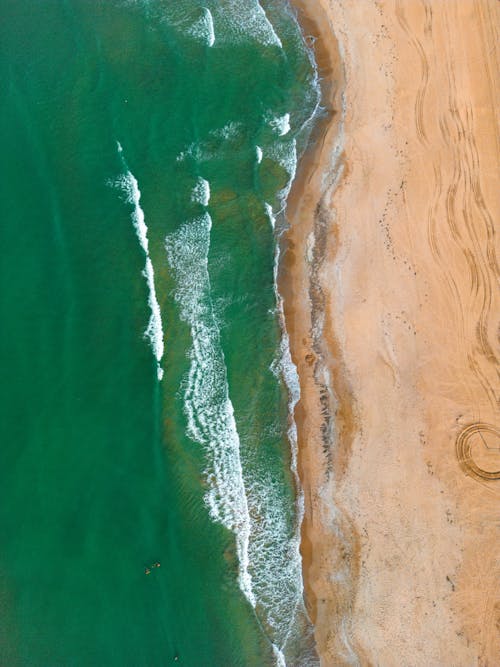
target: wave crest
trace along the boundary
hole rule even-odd
[[[148,338],[157,364],[157,376],[160,381],[163,376],[163,370],[161,364],[164,352],[164,336],[162,324],[161,312],[156,293],[154,274],[154,269],[149,254],[148,230],[145,220],[145,214],[140,204],[141,194],[137,180],[126,164],[121,144],[117,141],[117,148],[127,172],[111,184],[120,188],[127,198],[127,202],[133,205],[132,222],[140,245],[146,257],[145,266],[143,272],[148,288],[148,304],[151,312],[150,317],[144,336]]]

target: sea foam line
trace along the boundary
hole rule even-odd
[[[132,222],[141,247],[146,258],[143,274],[146,279],[148,290],[148,303],[151,312],[150,317],[144,336],[149,339],[153,353],[157,363],[157,376],[160,381],[163,376],[163,370],[161,364],[164,352],[164,337],[162,325],[161,311],[156,294],[153,265],[149,253],[148,230],[145,220],[145,214],[140,205],[141,193],[139,189],[137,180],[129,169],[124,158],[121,144],[117,141],[117,148],[127,173],[112,183],[122,189],[129,203],[133,205]]]
[[[176,279],[175,299],[179,305],[181,319],[188,323],[191,329],[192,345],[189,355],[191,361],[184,394],[184,410],[187,417],[189,438],[203,446],[206,456],[205,475],[209,488],[204,496],[211,518],[234,533],[239,564],[239,587],[254,608],[256,603],[249,566],[250,517],[240,454],[240,442],[229,392],[225,362],[220,340],[220,334],[211,299],[211,289],[208,268],[208,257],[212,222],[209,213],[205,214],[186,223],[176,232],[166,237],[165,246],[168,260]]]
[[[302,560],[300,549],[300,534],[304,513],[304,496],[298,472],[298,451],[297,428],[294,415],[296,406],[300,399],[300,383],[297,368],[291,356],[290,341],[285,319],[283,298],[279,292],[278,285],[278,278],[280,259],[280,243],[278,238],[276,242],[273,272],[273,282],[278,315],[281,332],[281,337],[278,356],[271,369],[277,375],[282,377],[289,397],[288,406],[289,421],[287,435],[291,451],[291,470],[294,477],[296,492],[296,506],[294,531],[289,543],[287,569],[295,591],[294,608],[290,610],[288,627],[282,636],[280,646],[273,645],[275,653],[277,667],[287,667],[283,650],[292,631],[297,614],[302,605],[303,593]],[[276,220],[271,206],[265,203],[266,212],[274,229]]]
[[[288,406],[289,420],[287,434],[291,451],[291,470],[294,477],[296,490],[296,506],[294,531],[289,543],[289,572],[294,582],[294,587],[297,593],[295,603],[290,613],[288,627],[281,636],[279,642],[272,642],[277,667],[286,667],[285,650],[297,618],[300,613],[307,617],[307,613],[303,604],[303,594],[302,557],[300,552],[301,536],[301,528],[304,516],[304,495],[298,471],[298,447],[297,426],[295,420],[295,409],[300,399],[300,382],[297,368],[291,356],[290,341],[285,318],[283,298],[279,291],[278,278],[280,262],[280,242],[281,230],[276,240],[274,264],[274,286],[277,309],[281,331],[281,338],[278,356],[271,370],[282,377],[287,389],[289,399]],[[281,207],[276,216],[286,211],[287,198],[295,179],[298,159],[296,139],[312,122],[320,109],[321,97],[318,71],[312,50],[306,49],[314,72],[313,84],[316,91],[316,100],[312,113],[295,133],[292,140],[282,139],[275,142],[271,149],[269,157],[275,160],[288,172],[289,178],[287,183],[278,194]],[[270,120],[271,127],[279,132],[280,137],[285,137],[291,129],[289,114]],[[274,230],[276,223],[276,217],[271,206],[266,203],[265,209]]]

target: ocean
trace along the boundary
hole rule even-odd
[[[304,608],[299,542],[302,501],[296,470],[296,437],[292,410],[299,397],[298,377],[292,362],[276,282],[287,195],[319,106],[317,68],[285,0],[45,0],[3,0],[0,6],[1,140],[0,187],[3,215],[0,227],[0,359],[2,374],[0,405],[0,665],[48,667],[153,667],[176,663],[193,667],[317,665],[309,620]]]

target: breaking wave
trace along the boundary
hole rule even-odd
[[[268,18],[266,12],[257,0],[231,0],[231,2],[207,2],[211,7],[201,7],[201,15],[193,16],[192,8],[180,2],[161,3],[160,13],[170,26],[175,27],[182,34],[201,40],[211,47],[217,42],[223,44],[247,43],[252,41],[257,42],[267,47],[274,47],[283,48],[282,42]]]
[[[272,228],[275,229],[276,219],[273,212],[271,205],[267,203],[265,203],[265,205],[266,213],[269,219]]]
[[[240,136],[243,129],[242,123],[232,121],[219,128],[214,129],[209,132],[206,139],[190,143],[176,158],[176,162],[182,162],[189,158],[200,164],[217,158],[220,159],[224,156],[224,151],[229,150],[233,148]]]
[[[208,256],[212,221],[209,214],[205,214],[185,224],[175,233],[166,237],[165,244],[168,261],[175,275],[176,283],[175,300],[179,303],[181,317],[191,328],[192,345],[189,355],[191,362],[184,398],[184,407],[188,422],[188,434],[192,440],[203,446],[206,456],[205,476],[209,487],[205,499],[211,518],[235,533],[239,568],[239,586],[254,608],[256,604],[249,567],[250,518],[240,455],[240,441],[236,426],[233,407],[229,397],[226,367],[220,341],[220,334],[211,299],[211,291],[208,270]]]
[[[266,46],[276,46],[282,49],[282,43],[273,26],[269,20],[264,9],[257,0],[232,0],[232,3],[218,3],[214,11],[218,24],[220,23],[224,28],[224,40],[233,41],[243,41],[254,40]]]
[[[298,159],[297,152],[297,143],[295,137],[291,140],[279,140],[270,145],[267,151],[268,157],[278,163],[288,173],[289,178],[286,184],[278,194],[278,196],[284,203],[289,193],[296,173]]]
[[[212,12],[207,8],[202,8],[202,13],[200,17],[188,30],[189,34],[196,38],[202,39],[211,48],[215,42],[215,33]]]
[[[290,505],[281,485],[262,464],[258,467],[241,445],[228,388],[227,374],[217,319],[212,302],[208,260],[212,222],[209,213],[188,221],[176,232],[166,237],[165,243],[167,258],[176,278],[175,299],[179,305],[181,318],[190,326],[192,346],[189,352],[190,364],[184,391],[184,409],[187,419],[188,436],[203,447],[206,461],[204,473],[208,486],[205,499],[211,518],[234,533],[239,564],[239,586],[255,610],[264,630],[272,643],[277,665],[285,665],[286,645],[296,625],[297,615],[302,609],[303,588],[300,551],[300,527],[303,511],[302,495],[299,489],[295,519],[290,522]],[[291,416],[299,397],[298,376],[290,354],[288,336],[285,330],[281,296],[276,291],[283,334],[274,372],[282,376],[289,392]],[[292,471],[297,476],[297,441],[295,424],[291,418],[288,435],[292,448]],[[272,208],[267,206],[270,220],[274,218]],[[276,268],[280,251],[277,246]]]
[[[210,200],[210,187],[209,183],[205,178],[199,177],[195,186],[192,191],[191,197],[192,201],[200,204],[207,207]]]
[[[289,132],[291,128],[290,121],[290,115],[291,114],[287,113],[283,115],[271,118],[269,121],[270,126],[276,131],[278,132],[280,136],[285,136]]]
[[[164,352],[164,338],[160,308],[156,294],[153,266],[149,254],[148,230],[145,220],[144,212],[140,205],[141,193],[139,189],[137,180],[127,166],[121,144],[117,141],[117,148],[127,172],[111,184],[120,188],[127,198],[128,203],[133,204],[132,220],[135,231],[142,249],[146,257],[145,266],[143,272],[148,288],[148,303],[151,312],[150,317],[144,336],[149,339],[153,353],[157,363],[157,376],[160,381],[163,376],[163,370],[161,364]]]

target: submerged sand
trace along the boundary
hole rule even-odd
[[[313,621],[322,665],[364,665],[441,667],[500,666],[500,529],[500,447],[498,323],[500,312],[495,226],[500,210],[498,190],[499,140],[496,111],[500,106],[498,87],[500,4],[494,0],[294,0],[305,31],[316,38],[315,47],[323,80],[325,115],[302,162],[288,208],[291,225],[280,279],[293,354],[299,372],[302,394],[296,413],[299,432],[300,471],[306,502],[302,544],[307,605]]]

